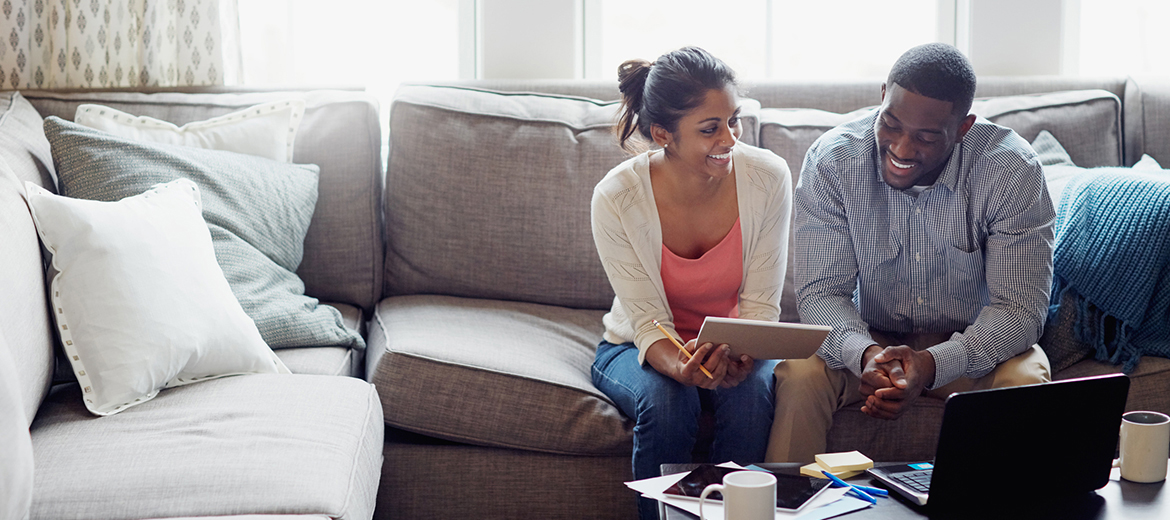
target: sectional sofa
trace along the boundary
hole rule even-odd
[[[590,382],[590,366],[613,295],[593,247],[589,221],[591,189],[608,170],[626,157],[611,136],[618,92],[613,81],[476,82],[402,86],[389,106],[389,121],[380,121],[377,101],[358,91],[252,92],[205,89],[192,92],[25,92],[0,96],[0,151],[10,167],[0,185],[0,342],[7,344],[20,385],[13,414],[30,426],[33,469],[31,518],[127,518],[267,515],[303,518],[629,518],[636,514],[635,495],[621,483],[630,478],[631,424]],[[273,350],[294,375],[244,375],[162,390],[155,399],[106,418],[89,415],[60,348],[46,287],[48,253],[41,250],[19,179],[55,190],[61,150],[51,149],[41,125],[49,115],[72,120],[80,104],[96,104],[181,125],[284,99],[301,99],[306,103],[292,162],[319,165],[318,194],[296,273],[315,305],[328,306],[362,340],[339,346],[275,346]],[[1038,78],[982,78],[974,112],[1016,130],[1031,142],[1046,129],[1079,167],[1124,167],[1147,155],[1170,166],[1170,83],[1122,78],[1072,79]],[[775,151],[797,172],[804,153],[817,135],[879,103],[879,80],[848,82],[770,82],[744,85],[742,141]],[[874,421],[853,408],[837,412],[829,449],[860,450],[876,460],[914,460],[933,454],[942,403],[925,400],[898,422]],[[1065,306],[1042,338],[1058,379],[1118,371],[1120,367],[1094,360],[1092,348],[1073,335],[1071,306]],[[1170,411],[1170,359],[1146,357],[1135,367],[1127,409]],[[781,304],[783,320],[797,321],[789,271]]]

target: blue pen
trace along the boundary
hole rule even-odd
[[[850,492],[859,498],[876,505],[877,501],[876,499],[860,489],[858,487],[845,482],[827,471],[821,471],[826,476],[839,487],[850,487]]]
[[[830,474],[826,473],[836,484],[834,487],[843,487],[850,486],[861,490],[873,495],[884,496],[888,496],[888,491],[884,489],[871,487],[858,484],[849,484]]]

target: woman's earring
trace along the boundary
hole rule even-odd
[[[664,149],[668,147],[668,143],[664,143],[663,146]]]

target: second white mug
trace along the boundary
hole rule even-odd
[[[1121,477],[1132,482],[1146,483],[1159,482],[1166,479],[1170,448],[1170,416],[1158,412],[1146,411],[1136,411],[1122,414],[1118,464],[1121,469]]]
[[[703,514],[703,506],[709,494],[714,491],[722,492],[723,499],[724,520],[771,520],[775,518],[777,478],[773,474],[759,471],[735,471],[724,476],[721,484],[712,484],[706,487],[700,495],[699,510],[700,520],[707,518]]]

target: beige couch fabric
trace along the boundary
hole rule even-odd
[[[213,380],[163,391],[155,399],[114,416],[95,418],[85,410],[76,385],[61,386],[50,396],[33,426],[33,447],[37,462],[32,517],[59,519],[110,519],[275,513],[323,515],[333,518],[369,518],[375,503],[373,480],[380,471],[383,430],[381,409],[372,386],[356,378],[302,375],[246,375]]]
[[[441,520],[467,518],[533,519],[548,520],[637,519],[636,495],[622,483],[632,479],[629,454],[604,457],[578,456],[560,456],[530,451],[391,440],[389,433],[375,519]]]
[[[592,244],[589,211],[590,196],[597,181],[625,158],[611,131],[618,105],[582,98],[528,94],[507,94],[458,88],[402,87],[398,92],[390,114],[390,146],[386,193],[386,256],[385,295],[433,294],[520,301],[580,308],[607,309],[614,297]]]
[[[601,318],[604,311],[571,309],[527,303],[422,295],[389,298],[379,305],[370,327],[368,379],[378,387],[387,424],[409,431],[470,444],[572,455],[628,455],[632,447],[632,425],[591,383],[590,369],[602,331]]]

